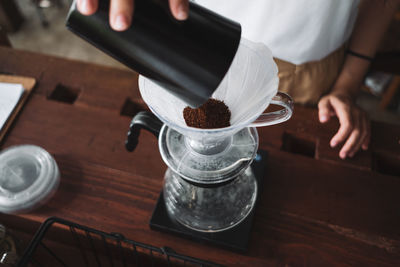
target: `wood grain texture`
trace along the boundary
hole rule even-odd
[[[40,223],[50,216],[57,216],[108,232],[119,232],[131,239],[156,246],[168,246],[180,253],[231,266],[400,266],[400,174],[397,175],[396,166],[400,164],[400,127],[381,123],[373,122],[371,150],[358,153],[354,159],[344,161],[338,158],[338,150],[329,148],[329,140],[337,130],[338,122],[334,120],[323,126],[317,121],[317,110],[296,105],[292,119],[283,124],[259,129],[260,147],[269,151],[267,172],[264,178],[263,191],[256,213],[248,252],[240,254],[206,244],[197,243],[168,234],[150,230],[148,223],[163,182],[162,178],[166,168],[159,153],[156,138],[149,133],[143,131],[136,152],[125,152],[124,141],[131,117],[119,115],[128,98],[139,104],[138,110],[144,108],[137,89],[137,75],[131,72],[0,47],[0,72],[33,77],[38,80],[37,88],[25,106],[12,130],[6,138],[2,148],[25,143],[40,145],[55,157],[61,172],[61,184],[55,196],[44,206],[28,214],[10,215],[0,215],[0,221],[32,235]],[[68,88],[80,88],[80,94],[72,105],[47,98],[59,83]],[[313,156],[302,152],[305,146],[315,150]],[[284,136],[291,136],[293,142],[286,146]]]

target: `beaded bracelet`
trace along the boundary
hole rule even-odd
[[[374,58],[372,57],[361,54],[360,54],[349,49],[348,50],[347,48],[346,53],[368,61],[372,62]]]

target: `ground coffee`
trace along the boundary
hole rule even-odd
[[[229,109],[222,100],[210,99],[198,108],[194,109],[187,107],[183,110],[183,114],[186,124],[191,127],[207,129],[220,128],[226,127],[230,126],[230,121],[231,113]]]

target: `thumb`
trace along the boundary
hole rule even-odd
[[[188,17],[189,8],[189,4],[188,0],[170,0],[169,3],[171,11],[176,19],[179,20],[186,20]]]
[[[325,122],[329,121],[330,118],[333,111],[330,101],[329,97],[324,97],[319,101],[318,105],[319,113],[319,119],[321,123],[325,123]]]

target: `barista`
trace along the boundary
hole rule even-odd
[[[197,0],[196,2],[220,14],[239,22],[242,26],[242,36],[247,39],[264,43],[271,49],[278,66],[280,80],[279,91],[287,92],[298,103],[309,105],[318,105],[320,123],[326,123],[335,115],[340,123],[339,129],[330,141],[331,148],[341,145],[339,157],[343,159],[354,156],[360,149],[367,150],[370,142],[370,122],[365,112],[356,106],[355,99],[380,42],[399,4],[400,0],[282,0],[278,1],[254,0],[250,2],[241,0]],[[110,26],[117,31],[125,31],[130,25],[134,8],[134,0],[110,0]],[[170,9],[176,19],[185,20],[188,16],[188,0],[169,0]],[[77,0],[78,10],[86,15],[93,14],[97,8],[97,0]]]

